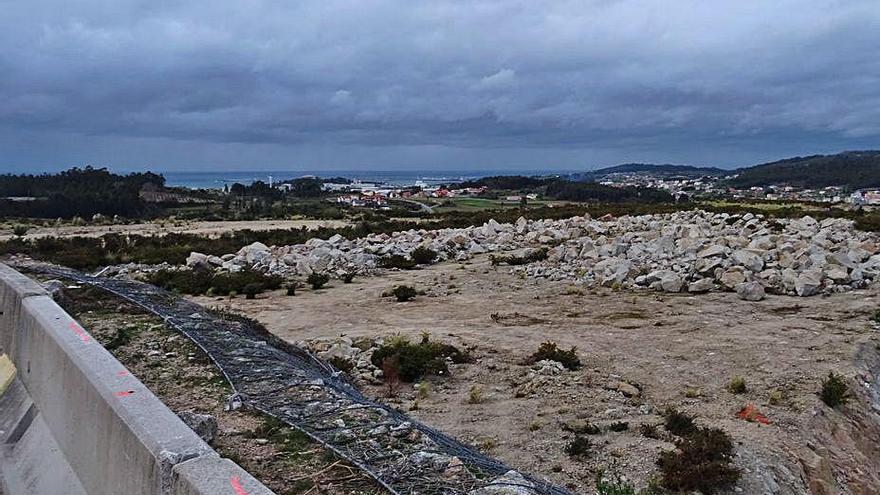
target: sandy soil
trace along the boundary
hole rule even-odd
[[[671,448],[670,438],[651,439],[639,434],[640,424],[661,424],[660,411],[671,405],[696,416],[700,424],[724,428],[737,443],[737,465],[745,471],[736,489],[748,493],[788,493],[805,493],[814,476],[855,481],[857,487],[874,482],[863,471],[877,468],[858,456],[878,453],[880,437],[862,441],[850,456],[846,446],[839,449],[849,464],[828,453],[830,465],[826,466],[820,445],[826,435],[817,429],[816,416],[826,419],[821,428],[841,428],[856,438],[879,434],[872,423],[865,427],[855,416],[872,414],[864,396],[839,411],[828,409],[816,398],[822,378],[832,371],[846,375],[854,385],[873,380],[853,359],[859,351],[880,349],[880,335],[870,323],[870,314],[880,306],[880,291],[873,289],[826,297],[800,298],[773,295],[758,303],[743,301],[726,292],[698,296],[616,292],[609,289],[590,291],[559,282],[524,280],[479,258],[468,264],[447,263],[416,271],[390,273],[345,284],[337,281],[321,291],[302,290],[293,298],[277,291],[254,300],[198,297],[200,303],[239,310],[263,322],[273,332],[291,341],[334,335],[383,337],[397,332],[416,338],[425,330],[437,339],[473,349],[476,363],[455,366],[451,377],[432,379],[427,398],[420,399],[411,414],[493,454],[515,467],[553,480],[585,494],[597,472],[618,473],[643,487],[656,473],[655,460],[660,451]],[[548,339],[564,347],[577,346],[584,368],[531,383],[526,377],[530,368],[519,363]],[[603,427],[603,433],[591,437],[595,453],[584,460],[570,459],[562,450],[573,437],[561,425],[587,421]],[[382,292],[402,282],[427,291],[426,295],[402,304],[381,296]],[[770,419],[769,426],[737,419],[734,414],[750,402]],[[641,388],[641,396],[628,398],[610,386],[622,380]],[[392,401],[405,410],[413,407],[415,393],[410,387]],[[735,375],[745,378],[748,392],[734,395],[726,386]],[[629,430],[615,433],[604,429],[615,420],[629,422]],[[478,386],[485,400],[476,404],[468,403],[469,389]],[[383,387],[367,387],[368,393],[382,397]],[[851,493],[878,493],[851,487]]]
[[[95,237],[111,233],[147,235],[164,235],[170,233],[186,233],[210,236],[215,236],[227,232],[246,229],[255,230],[275,230],[301,228],[316,229],[320,227],[343,227],[349,223],[342,220],[255,220],[253,221],[203,221],[149,222],[133,224],[93,225],[82,226],[66,225],[55,227],[33,227],[26,234],[25,239],[45,237],[72,237],[76,236]],[[7,240],[13,237],[12,225],[0,225],[0,240]]]

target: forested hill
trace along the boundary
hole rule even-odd
[[[805,188],[816,188],[830,186],[842,186],[854,189],[880,187],[880,150],[845,152],[833,155],[816,155],[804,157],[795,157],[737,170],[738,176],[729,181],[730,185],[740,188],[782,184]]]
[[[609,167],[590,171],[573,173],[568,177],[572,180],[579,181],[587,181],[598,180],[609,175],[618,173],[633,174],[643,173],[658,176],[680,176],[697,178],[704,176],[721,176],[732,173],[731,171],[713,167],[701,167],[686,165],[660,164],[628,163]]]
[[[89,217],[97,213],[109,216],[116,215],[127,217],[134,217],[144,214],[149,207],[139,196],[139,191],[145,184],[150,183],[161,188],[165,181],[164,177],[149,172],[124,175],[114,174],[103,168],[86,167],[81,169],[75,168],[55,174],[29,175],[18,175],[6,174],[0,175],[0,217],[16,217],[69,218],[74,216]],[[33,200],[23,201],[9,198],[29,198]]]

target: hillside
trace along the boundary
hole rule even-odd
[[[659,164],[627,163],[585,172],[574,173],[569,176],[570,180],[581,181],[590,181],[599,179],[612,174],[624,173],[628,174],[641,173],[649,173],[653,175],[673,176],[699,177],[708,175],[719,176],[731,173],[730,171],[712,167],[701,167],[685,165]]]
[[[805,188],[814,188],[830,186],[842,186],[854,189],[873,187],[880,187],[880,150],[845,152],[833,155],[818,155],[791,158],[740,169],[739,175],[729,181],[730,185],[742,188],[747,187],[773,185],[788,185]]]

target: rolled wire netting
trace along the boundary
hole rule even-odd
[[[166,325],[185,336],[203,351],[221,372],[234,392],[229,401],[233,407],[239,403],[273,417],[302,432],[369,476],[392,494],[495,494],[507,492],[520,494],[571,495],[567,490],[533,476],[510,472],[510,467],[439,431],[412,419],[400,412],[366,397],[341,376],[340,372],[305,349],[291,344],[267,332],[247,319],[213,312],[155,286],[126,279],[100,277],[53,265],[30,262],[22,268],[48,275],[98,287],[132,303],[163,319]]]

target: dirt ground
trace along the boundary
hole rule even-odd
[[[320,227],[329,227],[333,228],[347,226],[348,222],[341,220],[255,220],[251,221],[160,221],[131,224],[95,225],[78,226],[72,225],[65,225],[49,227],[32,227],[24,237],[27,239],[45,237],[98,237],[109,233],[147,235],[164,235],[170,233],[185,233],[212,236],[216,236],[226,232],[246,229],[259,231],[266,230],[298,229],[304,227],[311,229],[316,229]],[[13,225],[0,224],[0,241],[7,240],[13,237]]]
[[[411,386],[389,401],[421,420],[477,446],[517,468],[552,480],[585,494],[599,471],[623,476],[642,487],[655,477],[657,453],[674,447],[666,435],[654,440],[639,433],[642,424],[661,425],[661,411],[670,405],[697,417],[698,424],[723,428],[736,441],[737,463],[744,475],[733,491],[748,494],[779,493],[880,493],[880,406],[872,406],[864,388],[874,385],[880,369],[869,369],[860,356],[877,356],[880,335],[869,318],[880,305],[880,291],[872,289],[824,297],[769,296],[761,302],[742,301],[734,294],[677,295],[590,290],[559,282],[522,279],[480,258],[466,264],[446,263],[423,269],[355,279],[351,285],[336,281],[320,291],[300,290],[294,298],[277,291],[253,300],[197,297],[199,303],[238,310],[263,322],[272,332],[291,341],[336,335],[379,337],[399,333],[415,338],[428,331],[433,338],[471,349],[476,362],[453,366],[451,377],[431,379],[427,396],[418,400]],[[566,348],[576,345],[584,368],[550,377],[532,377],[522,361],[548,339]],[[843,374],[855,391],[854,400],[836,411],[826,407],[816,395],[829,371]],[[601,434],[591,436],[593,454],[575,461],[563,452],[573,436],[562,426],[587,422],[603,427]],[[427,292],[411,302],[399,303],[380,294],[402,282]],[[736,412],[751,403],[770,419],[768,425],[737,419]],[[733,377],[744,377],[748,391],[737,395],[726,389]],[[638,387],[640,394],[629,398],[618,390],[621,381]],[[630,429],[610,433],[606,427],[622,420]],[[471,388],[478,387],[483,399],[476,404],[469,400]],[[384,397],[384,387],[367,386],[368,393]]]

